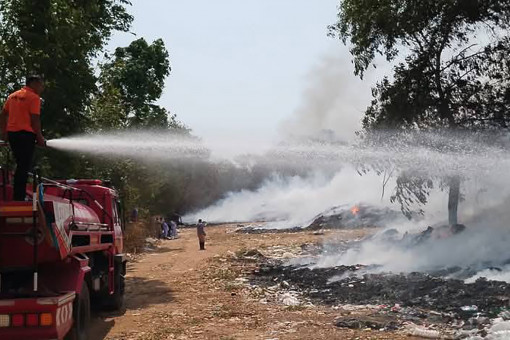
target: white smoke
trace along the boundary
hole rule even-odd
[[[493,268],[482,270],[471,277],[465,280],[466,283],[474,283],[477,279],[484,278],[489,280],[509,282],[510,284],[510,265],[507,265],[500,268]]]
[[[429,239],[419,242],[416,234],[409,235],[405,238],[401,232],[399,238],[389,241],[377,236],[362,242],[360,246],[343,252],[335,252],[334,246],[328,251],[333,251],[333,255],[326,255],[315,264],[320,267],[361,264],[374,266],[370,272],[402,272],[425,271],[433,272],[459,267],[461,271],[454,271],[453,277],[467,278],[466,282],[474,282],[477,278],[484,277],[490,279],[510,282],[510,255],[507,250],[510,239],[510,212],[508,208],[510,194],[510,190],[501,188],[510,188],[510,180],[495,176],[480,180],[464,183],[466,200],[461,203],[459,213],[462,221],[467,227],[465,231],[455,235],[441,236],[440,232],[435,233],[442,228],[434,223],[439,220],[428,219],[427,223],[421,226],[433,225],[435,229],[433,236]]]
[[[296,226],[305,226],[315,216],[336,205],[366,203],[381,204],[381,197],[382,183],[380,177],[374,175],[360,176],[352,167],[347,167],[332,176],[324,174],[318,170],[312,175],[305,177],[298,176],[290,177],[275,176],[265,181],[261,187],[254,191],[245,190],[235,193],[230,193],[223,199],[212,206],[197,213],[189,215],[186,219],[192,221],[202,218],[210,222],[244,222],[279,221],[279,223],[271,223],[272,228],[288,228]],[[388,204],[388,197],[385,198],[384,204]]]

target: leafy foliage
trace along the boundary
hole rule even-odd
[[[35,73],[43,75],[46,80],[44,114],[42,118],[46,134],[48,137],[60,136],[83,130],[86,121],[85,108],[96,89],[96,78],[94,73],[93,60],[102,49],[114,31],[128,31],[133,18],[126,12],[126,6],[130,4],[128,0],[78,0],[74,1],[60,0],[0,0],[0,80],[0,93],[4,99],[10,92],[22,86],[26,74]]]
[[[132,42],[127,48],[117,48],[113,56],[106,63],[101,66],[100,85],[101,92],[94,103],[92,111],[95,116],[91,118],[96,121],[98,129],[155,127],[159,128],[178,127],[174,117],[170,117],[172,121],[168,121],[169,112],[165,109],[153,103],[160,98],[163,91],[165,78],[170,74],[169,56],[162,40],[158,39],[149,45],[145,39],[141,38]]]
[[[132,42],[129,46],[117,48],[100,67],[99,86],[98,92],[92,97],[91,105],[88,107],[89,119],[87,130],[93,132],[145,128],[155,129],[155,133],[168,133],[170,128],[176,133],[189,134],[189,130],[164,108],[155,103],[163,92],[165,79],[170,73],[169,55],[161,38],[149,44],[141,38]],[[166,213],[180,209],[180,202],[183,196],[183,185],[178,181],[188,169],[175,170],[168,164],[141,164],[131,159],[115,160],[103,159],[99,161],[94,159],[94,173],[84,174],[89,176],[107,178],[123,193],[124,201],[127,208],[139,207],[142,214],[147,216],[151,213]]]
[[[126,0],[40,0],[36,1],[20,0],[0,0],[0,99],[5,99],[10,92],[21,87],[27,74],[34,73],[42,74],[47,82],[43,97],[45,101],[42,116],[45,134],[49,139],[81,132],[147,127],[156,128],[166,131],[170,128],[190,133],[179,121],[164,108],[155,104],[164,89],[164,81],[170,72],[168,53],[161,39],[149,44],[143,39],[136,40],[127,47],[119,48],[97,67],[97,58],[114,31],[128,31],[133,19],[125,10],[130,3]],[[138,206],[144,211],[163,209],[161,205],[154,207],[153,202],[159,196],[164,197],[175,196],[174,201],[178,201],[180,192],[168,189],[168,183],[177,183],[165,169],[157,166],[148,167],[127,159],[121,160],[98,159],[76,154],[68,154],[49,149],[38,153],[37,163],[45,176],[57,178],[98,178],[109,179],[121,192],[127,208]],[[177,205],[170,201],[164,211],[172,209]]]
[[[363,121],[366,130],[386,128],[405,130],[410,129],[421,130],[435,128],[478,130],[496,130],[507,127],[510,117],[510,61],[508,57],[510,50],[510,40],[507,33],[510,26],[510,0],[345,0],[341,2],[338,22],[330,27],[330,34],[350,44],[356,74],[363,77],[364,73],[379,55],[388,61],[397,63],[392,76],[384,78],[373,90],[373,100],[366,112]],[[406,175],[399,178],[394,199],[401,203],[403,211],[407,211],[412,202],[425,202],[424,197],[430,188],[429,183]],[[458,178],[450,178],[450,222],[456,221],[451,212],[455,211],[460,197]]]
[[[410,208],[414,204],[423,205],[427,204],[429,192],[434,188],[433,182],[429,179],[418,176],[414,174],[407,174],[404,172],[398,177],[395,192],[390,198],[390,202],[397,202],[402,206],[402,211],[407,218],[412,218],[414,211]],[[418,213],[423,213],[423,211],[419,209]]]

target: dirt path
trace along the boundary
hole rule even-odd
[[[126,292],[126,310],[116,315],[100,315],[95,317],[92,327],[92,340],[111,339],[221,339],[225,340],[244,339],[393,339],[405,338],[398,334],[364,331],[355,331],[336,328],[333,324],[334,319],[339,315],[337,311],[324,307],[302,308],[291,308],[276,304],[263,304],[228,284],[237,277],[249,274],[251,267],[231,269],[224,256],[229,252],[234,252],[243,249],[261,248],[279,245],[299,245],[305,242],[319,241],[321,237],[310,233],[266,235],[250,235],[227,233],[228,227],[208,227],[208,240],[205,251],[199,251],[195,230],[188,229],[181,231],[179,240],[163,241],[158,250],[143,256],[139,262],[129,264]]]

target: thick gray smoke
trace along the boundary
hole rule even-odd
[[[307,75],[309,87],[304,90],[302,103],[294,112],[292,116],[280,124],[280,130],[284,136],[302,138],[313,137],[333,138],[347,141],[353,139],[356,131],[360,130],[362,115],[371,99],[371,88],[373,84],[374,74],[373,70],[367,74],[363,81],[353,74],[353,69],[348,52],[324,56],[320,61]]]

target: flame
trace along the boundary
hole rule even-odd
[[[359,215],[357,214],[361,211],[360,210],[358,206],[353,206],[355,207],[352,207],[350,211],[351,211],[351,212],[354,216]]]

